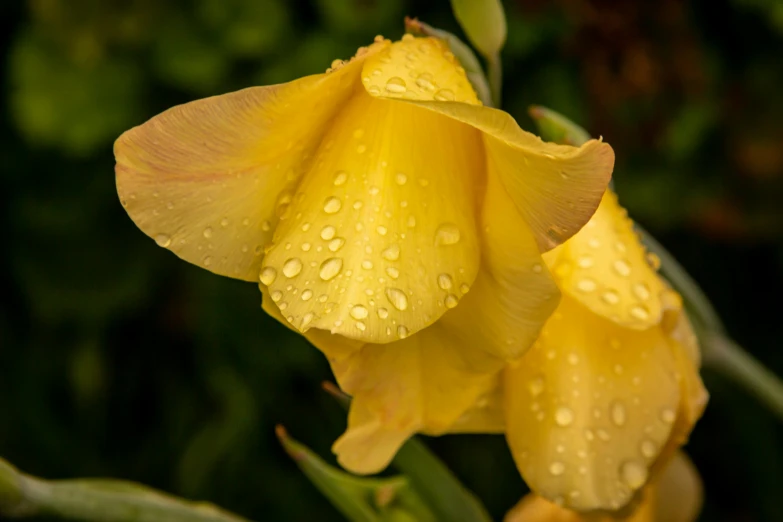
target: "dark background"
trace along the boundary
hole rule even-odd
[[[27,472],[47,477],[106,476],[135,480],[187,497],[209,500],[252,518],[268,520],[341,520],[279,448],[272,431],[277,422],[330,460],[329,446],[344,428],[344,413],[318,387],[330,374],[318,351],[261,312],[257,286],[221,278],[182,262],[137,230],[120,205],[114,188],[112,141],[123,131],[174,104],[251,85],[274,83],[325,70],[334,58],[347,58],[378,33],[399,39],[405,14],[457,32],[447,0],[191,0],[5,0],[0,5],[3,81],[0,138],[0,454]],[[667,245],[709,294],[735,338],[772,369],[783,376],[783,225],[783,2],[772,0],[665,0],[645,2],[506,0],[510,34],[505,52],[505,108],[531,130],[525,107],[537,102],[562,112],[613,144],[618,158],[614,183],[630,213]],[[783,430],[780,422],[737,387],[706,368],[703,375],[713,398],[688,447],[708,488],[703,521],[783,521]],[[428,441],[499,518],[525,491],[501,436],[453,436]]]

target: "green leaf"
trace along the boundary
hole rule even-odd
[[[315,486],[346,518],[353,522],[386,522],[407,521],[434,522],[438,520],[411,487],[407,478],[400,476],[388,478],[361,478],[349,474],[329,465],[305,446],[289,437],[283,426],[277,426],[276,433],[281,443],[286,451]]]
[[[465,32],[468,38],[475,48],[483,55],[487,57],[498,54],[505,43],[507,32],[505,13],[499,0],[451,0],[452,9],[456,18]]]
[[[529,113],[537,125],[540,135],[545,140],[568,145],[579,146],[589,140],[590,136],[587,131],[564,116],[546,107],[533,105],[529,109]]]

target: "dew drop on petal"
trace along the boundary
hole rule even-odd
[[[663,422],[667,424],[672,424],[676,419],[676,415],[675,411],[669,408],[665,408],[660,412],[660,417]]]
[[[397,334],[400,339],[405,339],[408,335],[408,328],[403,325],[399,325],[397,328]]]
[[[171,246],[170,245],[172,241],[170,236],[166,234],[159,234],[155,236],[155,241],[158,246],[165,248],[169,246]]]
[[[646,466],[634,460],[629,460],[622,463],[620,467],[620,477],[622,481],[632,489],[637,489],[644,485],[647,480],[648,474]]]
[[[351,308],[350,313],[351,317],[358,320],[365,319],[369,314],[369,310],[364,306],[360,305],[356,305]]]
[[[438,101],[453,101],[455,98],[454,92],[448,89],[440,89],[434,94],[434,99]]]
[[[435,245],[451,245],[459,242],[461,235],[458,227],[452,223],[442,223],[437,229],[435,233]]]
[[[393,244],[384,250],[381,255],[385,259],[389,261],[395,261],[399,259],[400,255],[400,248],[398,244]]]
[[[528,389],[530,393],[533,397],[536,397],[543,393],[545,387],[544,378],[539,376],[532,379],[528,382]]]
[[[329,214],[333,214],[339,211],[342,207],[342,203],[340,199],[336,197],[332,196],[325,200],[323,209],[325,213]]]
[[[212,237],[213,233],[213,231],[211,227],[208,227],[204,229],[203,233],[203,237],[208,239]]]
[[[627,277],[631,272],[631,268],[627,261],[619,259],[614,262],[613,267],[617,274],[623,277]]]
[[[577,289],[583,292],[588,293],[593,291],[598,287],[595,281],[589,278],[585,278],[578,281],[576,285]]]
[[[569,426],[573,422],[574,418],[573,413],[571,409],[567,407],[559,407],[555,413],[555,421],[558,426],[564,427]]]
[[[279,302],[282,297],[282,292],[278,290],[274,291],[270,294],[271,299],[275,302]]]
[[[346,183],[346,182],[348,178],[348,174],[344,171],[338,171],[336,174],[333,182],[335,186],[340,186]]]
[[[277,276],[277,272],[275,268],[268,266],[262,269],[259,276],[260,282],[268,286],[272,284],[275,280]]]
[[[644,283],[638,283],[633,286],[633,291],[636,297],[643,301],[650,299],[650,290],[648,286]]]
[[[321,230],[320,236],[322,240],[329,240],[333,239],[336,233],[336,230],[334,226],[328,225]]]
[[[378,317],[382,319],[386,319],[388,316],[388,310],[382,307],[377,309],[377,313]]]
[[[556,461],[551,463],[549,467],[549,471],[553,476],[557,476],[562,475],[565,470],[565,466],[562,462],[558,461]]]
[[[387,298],[392,305],[398,310],[402,311],[407,309],[408,305],[408,301],[407,297],[403,291],[399,289],[390,287],[386,289],[385,293]]]
[[[456,307],[458,304],[458,298],[453,294],[448,294],[445,299],[444,302],[446,308],[452,309]]]
[[[627,415],[625,406],[619,401],[614,401],[610,407],[610,416],[613,422],[616,426],[621,427],[625,425]]]
[[[342,270],[343,262],[342,258],[338,258],[334,257],[326,260],[321,264],[319,271],[319,275],[322,279],[326,281],[330,280],[336,276]]]
[[[640,444],[640,452],[645,458],[650,459],[654,458],[657,452],[657,448],[656,444],[652,441],[648,439],[644,439]]]
[[[400,94],[406,92],[407,88],[405,81],[401,78],[396,76],[389,79],[386,84],[385,88],[388,92]]]
[[[446,291],[451,289],[453,285],[453,281],[450,275],[446,273],[441,273],[443,274],[438,275],[437,282],[438,280],[438,285],[441,289]]]
[[[331,252],[336,252],[340,250],[345,243],[345,239],[341,237],[337,237],[333,239],[328,243],[328,247]]]
[[[289,278],[292,278],[296,276],[301,272],[302,268],[302,263],[300,259],[296,258],[291,258],[286,260],[283,266],[282,270],[284,275]]]
[[[395,180],[397,184],[401,186],[406,184],[408,178],[406,177],[408,176],[403,173],[397,173],[395,177]]]
[[[635,318],[641,320],[647,320],[649,317],[649,313],[646,308],[642,305],[634,305],[630,310],[630,314]]]
[[[303,301],[307,301],[311,299],[313,295],[313,291],[309,289],[305,289],[301,294],[301,298]]]

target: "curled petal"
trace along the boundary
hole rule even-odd
[[[510,114],[480,105],[462,70],[444,44],[433,38],[410,38],[393,44],[386,50],[366,61],[362,75],[367,92],[374,96],[406,101],[469,125],[481,131],[486,153],[487,170],[496,173],[517,207],[518,211],[532,231],[537,244],[543,252],[553,248],[572,236],[586,223],[595,211],[608,184],[614,164],[614,154],[610,146],[592,139],[579,148],[543,142],[539,137],[521,130]]]
[[[637,491],[646,483],[652,467],[671,436],[681,398],[679,369],[668,340],[659,328],[640,331],[623,328],[586,310],[579,302],[564,296],[560,306],[544,328],[540,338],[529,352],[505,372],[507,436],[513,455],[524,478],[535,492],[546,498],[577,510],[617,510],[630,502]]]
[[[475,346],[507,360],[518,358],[533,344],[544,324],[558,304],[560,294],[542,259],[535,240],[497,176],[491,173],[487,180],[486,194],[482,210],[481,228],[482,265],[475,283],[458,307],[442,318],[442,322],[464,339],[469,340]],[[455,287],[454,292],[468,290]]]
[[[483,395],[491,390],[497,373],[502,367],[504,361],[470,345],[437,323],[411,337],[388,344],[368,344],[351,356],[339,361],[332,362],[332,368],[342,389],[353,396],[347,432],[336,441],[333,449],[342,465],[355,473],[372,473],[380,471],[388,464],[404,441],[415,432],[442,434]]]
[[[479,248],[476,228],[477,186],[481,186],[484,174],[480,139],[475,129],[419,108],[376,99],[359,90],[334,119],[275,234],[274,241],[265,258],[262,273],[271,275],[264,281],[285,316],[293,317],[293,326],[304,332],[314,327],[366,342],[388,343],[413,334],[436,321],[447,310],[456,306],[461,295],[459,287],[472,284],[479,266]]]
[[[660,323],[665,310],[672,307],[679,309],[679,299],[671,299],[671,292],[648,262],[646,251],[640,242],[626,211],[619,205],[615,194],[607,190],[597,211],[584,228],[563,246],[545,256],[552,271],[558,279],[562,291],[582,303],[594,312],[619,324],[632,328],[643,329]]]
[[[117,189],[122,202],[133,221],[148,235],[183,259],[219,274],[251,281],[257,281],[265,243],[270,241],[281,211],[287,203],[286,194],[295,187],[304,171],[307,157],[313,153],[328,123],[351,94],[359,77],[362,60],[358,59],[333,73],[310,76],[286,84],[251,88],[174,107],[123,134],[115,143]]]

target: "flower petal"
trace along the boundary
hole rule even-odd
[[[444,41],[431,37],[417,38],[407,34],[402,40],[393,43],[370,58],[365,62],[362,73],[362,83],[370,95],[389,99],[460,102],[475,105],[480,105],[478,98],[459,62]]]
[[[442,434],[481,396],[490,391],[503,362],[448,332],[439,322],[406,339],[387,344],[368,344],[348,358],[332,363],[333,371],[342,389],[353,396],[347,432],[336,441],[333,449],[342,465],[354,473],[374,473],[380,471],[390,462],[400,445],[415,432]]]
[[[251,88],[174,107],[123,134],[115,143],[117,188],[122,202],[134,222],[148,235],[183,259],[219,274],[251,281],[257,281],[263,245],[270,240],[278,219],[276,212],[284,203],[286,190],[294,188],[303,172],[306,158],[318,143],[327,123],[332,119],[358,82],[362,58],[331,73],[311,76],[281,85]]]
[[[440,320],[459,336],[476,346],[506,360],[516,359],[526,352],[537,338],[542,327],[558,304],[560,293],[544,264],[537,245],[507,192],[496,175],[489,174],[481,217],[482,265],[475,283],[458,307]],[[468,287],[459,289],[464,294]]]
[[[367,342],[386,343],[411,335],[437,320],[447,309],[455,307],[461,294],[448,289],[472,284],[479,266],[479,248],[476,230],[476,210],[484,178],[481,143],[474,129],[419,108],[373,99],[361,90],[346,104],[335,119],[280,224],[266,256],[262,276],[278,306],[301,332],[315,327]]]
[[[564,296],[560,306],[545,327],[539,340],[527,354],[507,370],[505,375],[507,426],[507,437],[515,459],[526,481],[536,493],[578,510],[617,510],[629,502],[636,491],[646,483],[650,468],[669,439],[680,400],[677,366],[664,333],[658,328],[640,331],[623,328],[586,310],[579,302]]]
[[[540,138],[521,129],[510,115],[499,110],[481,106],[464,72],[443,43],[433,38],[407,38],[376,54],[365,62],[362,77],[367,92],[374,96],[406,101],[470,125],[482,131],[488,170],[497,174],[529,227],[542,251],[551,249],[575,234],[589,219],[597,207],[608,184],[614,164],[614,154],[610,146],[592,139],[579,148],[543,142]]]
[[[529,494],[507,513],[503,522],[693,522],[697,519],[703,499],[703,491],[700,479],[693,465],[683,452],[678,452],[673,460],[668,463],[662,477],[646,487],[645,495],[639,506],[626,516],[615,514],[584,514],[564,508],[535,494]]]
[[[505,429],[505,415],[504,392],[501,379],[498,375],[490,390],[479,397],[473,406],[462,414],[452,425],[448,430],[449,433],[503,433]]]
[[[633,229],[633,223],[627,216],[627,212],[619,205],[615,194],[607,190],[597,211],[585,228],[560,248],[544,256],[564,292],[579,301],[596,313],[627,327],[643,329],[660,323],[663,311],[667,308],[667,294],[672,293],[648,262],[646,252]]]
[[[698,472],[693,464],[684,452],[678,451],[665,468],[661,477],[653,486],[655,494],[654,522],[694,522],[698,517],[703,501],[703,487]]]

